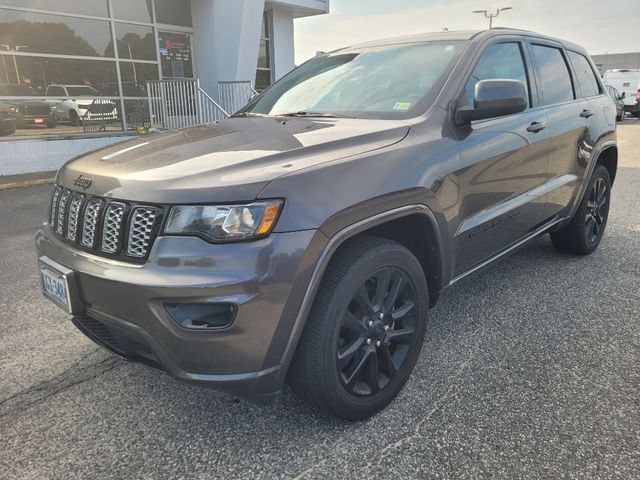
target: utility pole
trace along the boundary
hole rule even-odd
[[[472,12],[472,13],[476,13],[483,14],[485,18],[489,19],[489,29],[493,28],[492,27],[492,24],[493,18],[498,17],[500,13],[500,12],[513,9],[511,8],[513,7],[505,7],[497,9],[496,9],[495,13],[490,12],[486,10],[477,10]]]

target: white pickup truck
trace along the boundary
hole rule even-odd
[[[70,122],[74,126],[82,124],[84,120],[117,120],[118,114],[116,103],[111,100],[100,97],[98,91],[92,87],[87,85],[57,85],[53,84],[46,87],[47,103],[56,107],[56,113],[58,120]]]
[[[625,104],[625,111],[630,113],[636,117],[640,117],[640,69],[617,69],[606,71],[603,76],[603,84],[612,86],[616,89],[623,95],[622,99]]]

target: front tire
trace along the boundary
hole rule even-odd
[[[331,261],[319,290],[293,360],[289,377],[293,387],[303,398],[331,415],[348,420],[360,420],[369,417],[385,407],[396,397],[406,382],[416,363],[423,343],[428,305],[428,289],[424,273],[418,260],[407,248],[395,242],[374,237],[362,237],[349,242]]]
[[[611,183],[608,170],[603,165],[597,165],[590,179],[583,199],[570,222],[560,230],[551,233],[551,239],[554,246],[560,251],[580,255],[587,255],[595,251],[601,240],[605,230],[609,212],[611,188]]]

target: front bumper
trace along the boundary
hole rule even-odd
[[[93,340],[117,354],[165,371],[175,378],[247,395],[266,395],[280,391],[287,369],[283,354],[290,341],[291,331],[314,267],[326,242],[326,237],[316,230],[272,234],[264,239],[251,242],[221,245],[211,245],[197,238],[181,237],[158,237],[145,265],[135,265],[103,258],[77,250],[59,241],[45,224],[35,237],[39,253],[74,271],[81,309],[74,319],[75,325]],[[164,303],[230,303],[238,308],[233,323],[222,330],[204,331],[187,330],[178,325],[165,310]]]

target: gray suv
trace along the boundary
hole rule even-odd
[[[428,312],[447,287],[547,232],[557,249],[586,256],[598,247],[606,225],[617,162],[615,108],[583,47],[524,31],[497,29],[481,32],[447,32],[380,41],[343,49],[312,59],[278,81],[231,118],[217,124],[151,134],[70,160],[58,173],[47,217],[36,238],[44,294],[71,314],[73,323],[94,341],[123,357],[141,362],[180,379],[259,399],[271,398],[287,380],[302,397],[330,414],[347,419],[363,419],[385,407],[399,393],[416,363],[424,337]]]

